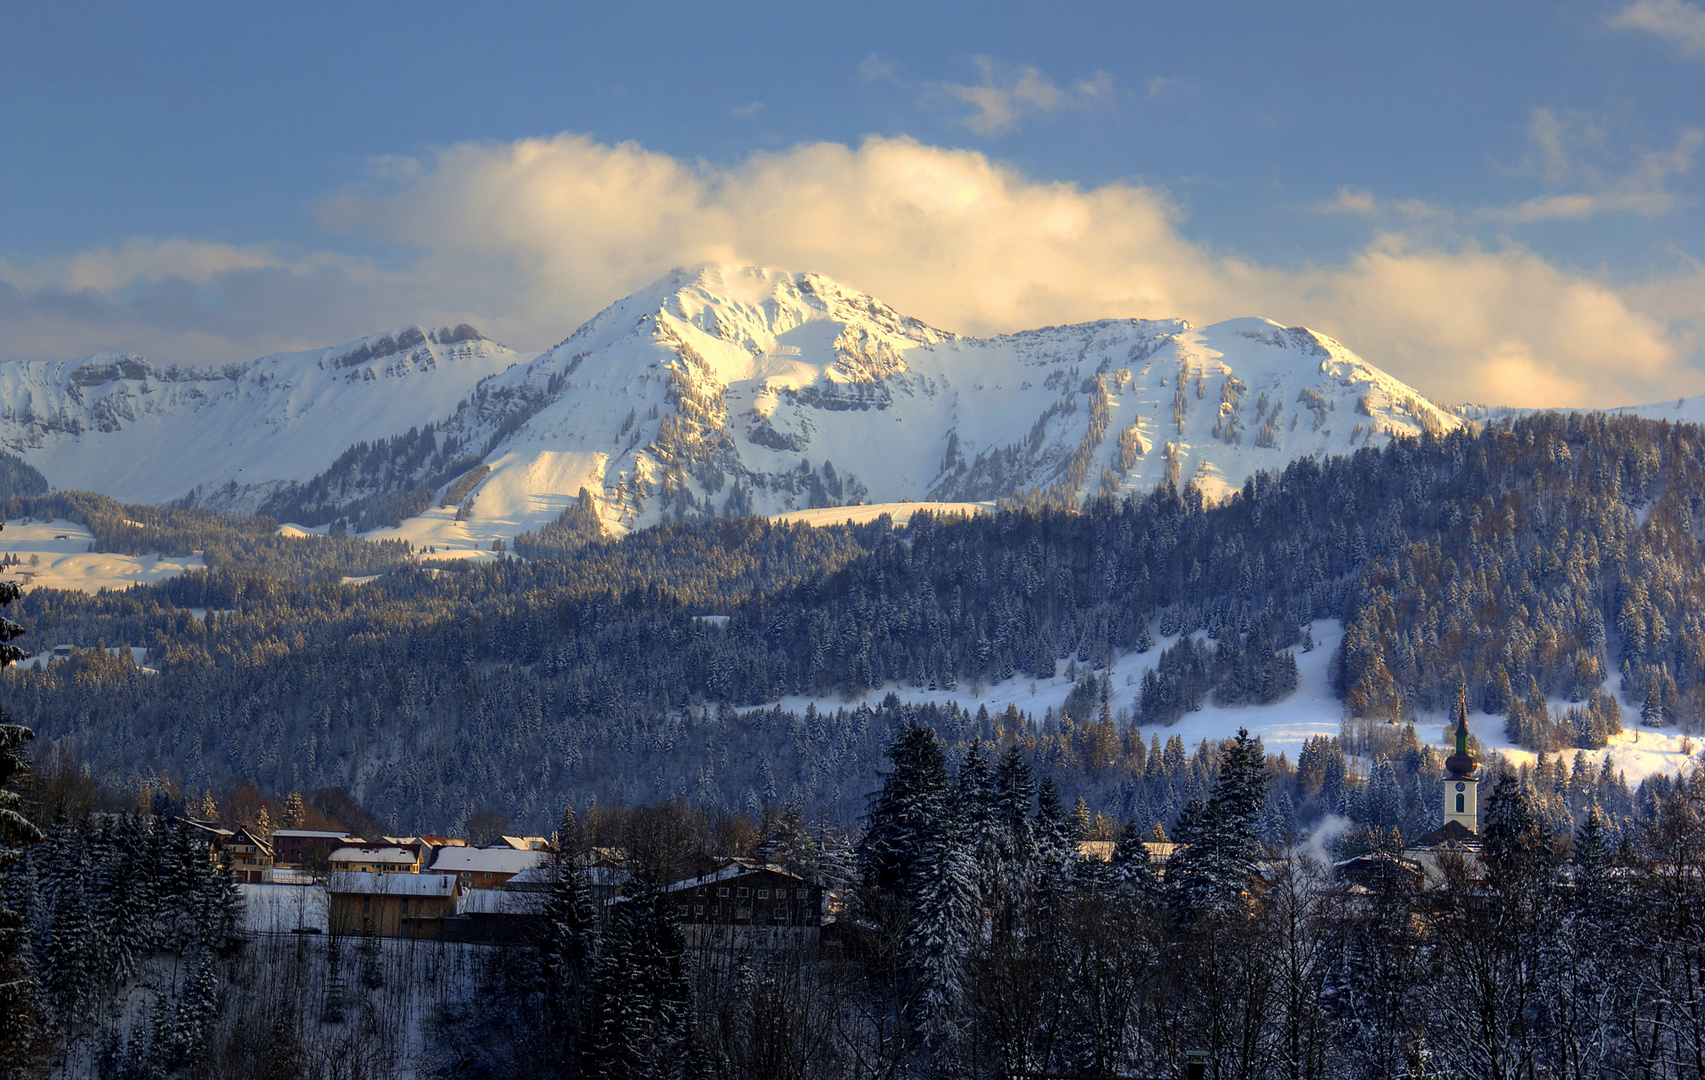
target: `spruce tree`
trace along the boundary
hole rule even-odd
[[[1190,918],[1230,909],[1240,902],[1253,877],[1262,851],[1256,826],[1266,795],[1265,757],[1258,739],[1250,736],[1246,729],[1241,729],[1227,747],[1207,803],[1193,801],[1178,823],[1178,840],[1184,846],[1169,863],[1167,879],[1179,913]]]
[[[37,985],[25,955],[27,929],[24,915],[0,906],[0,1064],[22,1056],[34,1024],[34,996]],[[13,788],[17,776],[30,770],[23,746],[34,737],[31,729],[10,722],[10,718],[0,710],[0,886],[23,855],[23,846],[41,841],[44,835],[20,811],[22,798]],[[28,654],[10,642],[25,632],[18,624],[0,616],[0,669]],[[22,589],[14,582],[0,582],[0,608],[18,598]]]
[[[981,897],[978,868],[956,800],[936,830],[925,840],[907,890],[908,920],[905,944],[922,988],[915,1016],[922,1022],[934,1025],[946,1017],[960,996],[965,959],[980,927]]]
[[[994,809],[999,837],[1003,877],[1013,881],[1027,874],[1035,853],[1035,835],[1031,818],[1035,787],[1030,767],[1020,748],[1015,742],[1002,758],[995,777]]]
[[[599,942],[596,904],[584,871],[564,838],[574,835],[572,810],[567,810],[558,833],[558,846],[553,858],[555,877],[545,903],[543,926],[537,946],[539,955],[539,988],[543,1001],[543,1023],[554,1047],[557,1067],[566,1075],[572,1074],[580,1052],[579,1044]]]
[[[941,745],[934,730],[908,722],[887,753],[894,767],[883,776],[882,789],[872,798],[861,856],[874,885],[883,890],[905,890],[928,842],[943,826],[950,808],[952,793]]]

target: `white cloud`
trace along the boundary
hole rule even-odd
[[[869,53],[856,69],[862,79],[869,81],[891,81],[895,79],[897,74],[897,67],[894,63],[882,59],[875,53]]]
[[[211,248],[194,259],[168,245],[138,246],[150,259],[110,258],[99,274],[73,259],[47,267],[0,269],[0,341],[13,350],[27,338],[40,355],[72,355],[94,337],[209,351],[329,343],[401,323],[471,321],[517,348],[542,347],[560,339],[602,306],[680,265],[735,260],[825,273],[945,329],[984,334],[1103,317],[1184,317],[1198,323],[1254,313],[1323,330],[1435,398],[1527,405],[1614,405],[1705,390],[1691,366],[1705,307],[1697,271],[1631,288],[1583,277],[1516,246],[1493,252],[1419,231],[1396,210],[1394,230],[1340,265],[1286,271],[1229,256],[1183,236],[1178,209],[1165,191],[1127,182],[1090,188],[1033,179],[978,152],[931,147],[906,138],[871,138],[856,147],[812,142],[717,167],[567,133],[553,138],[450,146],[425,161],[386,161],[381,179],[323,204],[324,219],[405,252],[396,266],[323,255],[250,266],[250,250]],[[1381,201],[1354,191],[1341,194],[1342,210],[1372,213]]]
[[[1377,197],[1368,191],[1343,187],[1331,198],[1314,206],[1316,212],[1329,215],[1337,214],[1377,219],[1392,219],[1414,224],[1429,222],[1449,223],[1453,217],[1450,211],[1418,199],[1389,199]]]
[[[1613,28],[1638,30],[1654,34],[1670,42],[1684,55],[1691,57],[1705,56],[1705,9],[1679,0],[1638,0],[1610,19],[1609,23]]]
[[[1487,208],[1476,214],[1485,220],[1530,223],[1551,220],[1578,220],[1605,214],[1661,215],[1675,208],[1678,199],[1669,189],[1670,180],[1690,173],[1694,159],[1705,140],[1705,131],[1684,127],[1670,148],[1638,152],[1631,161],[1611,150],[1611,124],[1588,113],[1573,112],[1561,115],[1548,108],[1535,108],[1527,130],[1531,153],[1509,174],[1539,177],[1549,187],[1575,189],[1542,194],[1514,206]]]
[[[972,58],[983,78],[976,84],[941,83],[939,90],[954,100],[972,107],[973,112],[961,121],[974,133],[986,136],[997,135],[1013,129],[1026,116],[1054,112],[1064,108],[1087,108],[1093,105],[1109,105],[1113,99],[1112,76],[1105,72],[1098,72],[1090,79],[1076,81],[1070,90],[1063,90],[1034,67],[1027,65],[1011,66],[985,56]]]
[[[730,110],[730,116],[739,119],[754,119],[767,111],[767,106],[763,101],[754,100],[744,105],[735,107]]]
[[[1189,87],[1186,81],[1180,77],[1154,76],[1147,80],[1145,87],[1148,98],[1155,101],[1166,100],[1177,96]]]

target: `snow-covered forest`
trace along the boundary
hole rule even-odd
[[[1705,770],[1692,769],[1636,822],[1590,804],[1577,821],[1556,815],[1543,777],[1492,776],[1479,857],[1443,854],[1425,876],[1398,855],[1394,835],[1275,826],[1269,813],[1275,774],[1257,739],[1242,734],[1220,746],[1206,797],[1191,800],[1161,848],[1133,822],[1113,826],[1067,804],[1018,747],[949,754],[933,730],[906,724],[888,748],[871,806],[853,831],[808,821],[794,803],[753,818],[707,814],[678,803],[564,815],[553,836],[557,850],[620,849],[632,874],[621,902],[599,903],[577,862],[561,857],[535,933],[511,947],[232,931],[241,914],[228,869],[208,861],[183,824],[129,814],[65,816],[67,789],[54,787],[60,817],[35,844],[12,837],[3,898],[22,930],[6,938],[5,973],[32,977],[7,1003],[6,1067],[87,1077],[841,1077],[1180,1076],[1189,1051],[1205,1052],[1211,1077],[1688,1077],[1705,1045],[1705,1025],[1691,1006],[1705,963],[1697,946],[1705,904]],[[834,890],[838,917],[822,934],[688,928],[668,887],[710,852],[747,855]],[[46,785],[25,785],[24,812],[47,816]],[[1359,854],[1356,872],[1332,861]]]

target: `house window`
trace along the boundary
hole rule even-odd
[[[786,907],[779,907],[775,909],[775,919],[779,922],[786,922],[788,914]]]
[[[694,905],[694,915],[698,916],[702,916],[705,910],[704,905]]]
[[[757,895],[759,899],[769,899],[770,895],[770,889],[759,889]]]
[[[680,915],[684,917],[688,914],[688,905],[682,904],[678,906],[678,911]]]
[[[363,914],[369,914],[371,911],[371,897],[363,897],[363,904],[362,908]]]
[[[728,887],[718,887],[716,895],[719,897],[726,897],[729,895],[729,891]]]
[[[401,900],[401,914],[406,917],[409,913],[409,901],[406,897]]]
[[[749,894],[749,889],[746,887],[738,887],[737,894],[740,897],[747,897]]]
[[[706,895],[706,890],[703,886],[696,889],[695,895],[702,897]]]
[[[1465,813],[1465,796],[1462,794],[1456,794],[1456,813],[1460,814]]]

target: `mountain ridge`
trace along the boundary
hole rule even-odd
[[[1469,423],[1316,331],[1248,317],[1196,328],[1183,320],[1106,319],[977,338],[941,330],[825,276],[725,263],[679,269],[605,307],[557,345],[527,359],[466,327],[391,331],[326,349],[284,353],[222,368],[180,368],[121,353],[43,365],[0,365],[0,447],[17,453],[60,487],[83,487],[132,501],[263,512],[311,526],[342,520],[351,528],[423,513],[476,465],[490,469],[438,515],[482,542],[540,529],[589,491],[602,526],[618,533],[668,519],[734,513],[774,514],[863,501],[1073,501],[1191,481],[1217,499],[1258,469]]]

